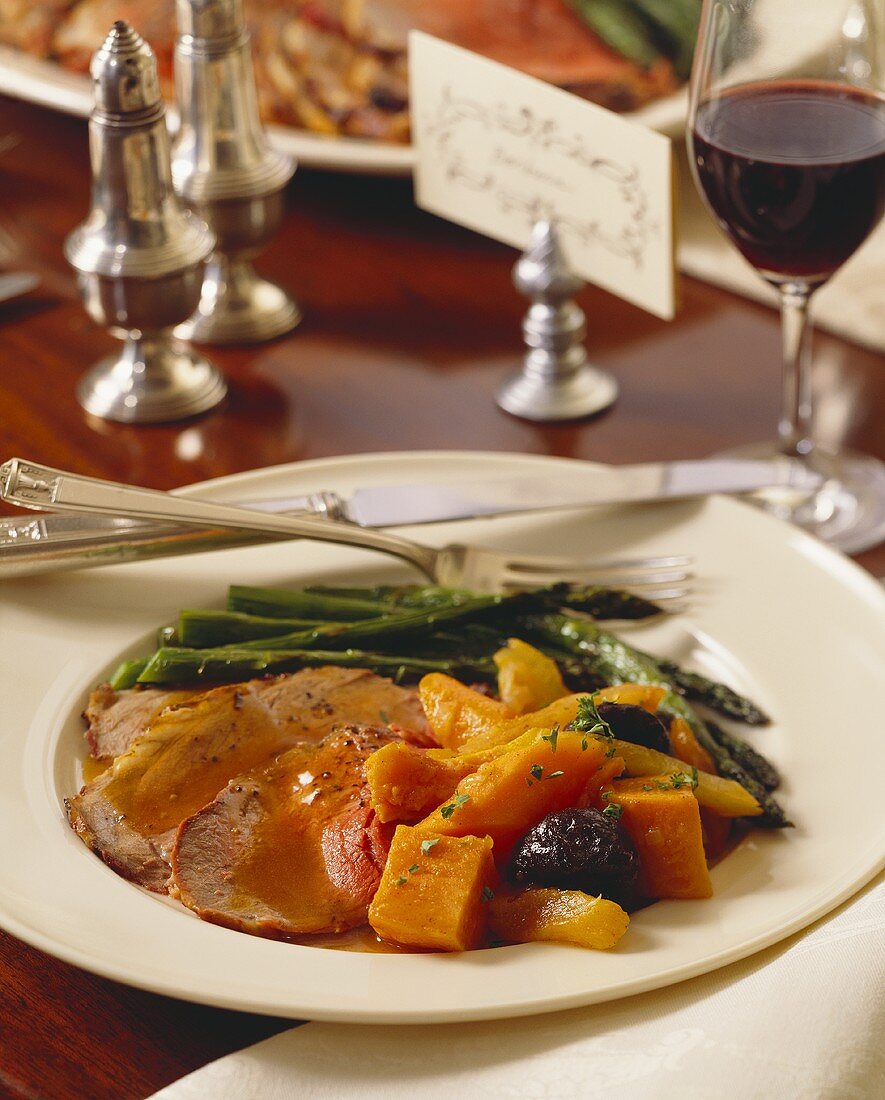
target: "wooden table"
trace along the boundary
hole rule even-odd
[[[293,181],[285,225],[259,265],[298,293],[307,318],[296,334],[263,347],[211,352],[230,379],[231,393],[223,407],[202,419],[172,426],[135,428],[89,419],[73,399],[76,379],[114,343],[82,312],[61,242],[88,210],[89,179],[85,123],[0,98],[1,134],[17,134],[20,143],[0,156],[0,268],[37,270],[43,285],[28,297],[0,307],[0,457],[18,455],[81,472],[165,489],[255,467],[326,455],[407,449],[462,448],[552,454],[614,463],[705,455],[772,434],[779,405],[778,322],[773,312],[690,280],[677,322],[665,325],[593,288],[583,293],[593,357],[621,381],[621,398],[610,411],[590,421],[539,427],[504,415],[492,402],[498,380],[519,358],[519,321],[525,305],[510,286],[513,252],[414,210],[407,182],[300,172]],[[0,933],[0,1096],[52,1098],[139,1098],[225,1053],[276,1032],[287,1023],[176,1002],[87,975]],[[819,417],[823,442],[885,456],[885,364],[881,356],[823,335],[817,340]],[[885,546],[857,559],[868,569],[885,575]]]

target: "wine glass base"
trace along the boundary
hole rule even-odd
[[[788,489],[776,488],[760,490],[745,498],[771,514],[793,523],[847,554],[856,554],[880,544],[885,538],[885,464],[873,457],[850,452],[832,453],[816,449],[807,457],[793,458],[783,455],[774,444],[760,444],[728,451],[725,456],[800,462],[805,468],[820,474],[825,481],[812,496]]]

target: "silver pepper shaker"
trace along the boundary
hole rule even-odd
[[[93,197],[89,216],[65,241],[65,256],[76,270],[84,307],[94,320],[125,341],[121,352],[98,363],[80,382],[76,393],[83,408],[99,417],[126,422],[157,422],[181,419],[206,411],[223,399],[227,387],[220,373],[203,358],[171,338],[171,329],[191,314],[199,299],[205,262],[216,241],[210,228],[180,206],[172,187],[169,142],[154,53],[128,24],[119,20],[91,61],[95,105],[89,123]]]
[[[552,223],[540,222],[534,228],[530,245],[514,268],[514,284],[519,291],[532,299],[532,304],[523,321],[523,335],[527,349],[522,370],[507,381],[497,395],[497,405],[515,416],[536,421],[553,421],[579,418],[599,412],[614,402],[618,393],[617,383],[608,373],[589,365],[583,342],[586,335],[585,314],[572,299],[585,283],[568,269]]]
[[[212,226],[218,238],[218,248],[209,261],[198,310],[178,332],[195,340],[215,344],[251,343],[270,339],[293,329],[301,319],[300,309],[283,289],[257,275],[250,262],[277,230],[283,215],[283,190],[296,168],[291,158],[271,149],[259,119],[253,67],[241,0],[176,0],[178,35],[175,50],[175,83],[181,123],[173,148],[174,187],[182,200]]]

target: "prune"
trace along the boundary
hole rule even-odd
[[[598,707],[599,714],[610,726],[616,739],[626,741],[662,752],[670,753],[669,735],[666,727],[658,717],[640,706],[605,702]]]
[[[638,870],[638,858],[631,841],[619,825],[617,819],[592,808],[582,809],[574,808],[550,813],[528,832],[516,846],[511,859],[510,875],[517,884],[556,887],[562,889],[572,889],[616,899],[627,895],[634,884]]]

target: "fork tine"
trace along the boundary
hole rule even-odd
[[[576,569],[573,563],[571,569],[555,569],[546,574],[537,571],[533,572],[511,567],[506,570],[504,580],[511,585],[540,586],[545,584],[561,582],[569,584],[595,584],[627,589],[685,582],[693,579],[693,573],[679,570],[639,573],[609,573],[592,566]]]
[[[632,559],[616,559],[588,561],[585,566],[574,559],[520,558],[508,562],[508,568],[522,572],[541,572],[547,574],[557,571],[573,572],[579,570],[598,572],[629,572],[633,570],[650,571],[691,568],[694,563],[692,558],[686,555],[672,555],[653,557],[640,557]]]

